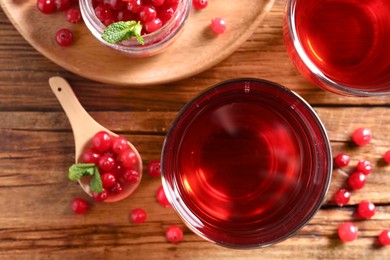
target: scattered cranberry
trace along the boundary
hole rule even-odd
[[[77,8],[69,8],[65,13],[66,20],[70,23],[76,23],[80,22],[81,18],[81,14],[79,9]]]
[[[130,214],[130,218],[133,223],[138,224],[144,223],[146,220],[147,216],[146,212],[143,209],[139,208],[135,208]]]
[[[103,171],[110,171],[114,168],[115,164],[115,161],[113,157],[109,155],[102,155],[99,160],[98,164],[99,168]]]
[[[359,172],[353,172],[349,177],[348,182],[351,188],[355,190],[362,189],[364,186],[366,182],[366,177],[363,173]]]
[[[79,214],[83,214],[87,211],[88,207],[88,206],[85,200],[81,198],[75,198],[72,202],[71,206],[74,213]]]
[[[138,183],[140,180],[141,176],[139,172],[133,169],[127,169],[123,174],[124,179],[128,182],[131,183]]]
[[[344,242],[350,242],[354,240],[358,237],[358,229],[353,223],[349,222],[346,222],[344,223],[338,227],[338,235],[340,239]]]
[[[149,163],[147,167],[147,173],[152,177],[157,178],[161,176],[161,174],[160,161],[154,160]]]
[[[387,162],[389,165],[390,163],[390,150],[388,150],[384,155],[384,157],[383,157],[386,163]]]
[[[104,189],[108,189],[112,187],[116,182],[116,180],[115,176],[111,173],[108,172],[101,175],[102,184]]]
[[[358,213],[362,218],[366,218],[368,219],[374,216],[376,212],[376,208],[374,204],[370,202],[366,201],[362,201],[358,206]]]
[[[337,205],[341,207],[345,205],[349,202],[351,195],[351,194],[348,190],[344,189],[339,189],[335,194],[334,199]]]
[[[57,11],[63,11],[67,10],[70,6],[71,5],[71,1],[69,0],[55,0],[54,3],[55,1],[55,6]]]
[[[72,32],[69,29],[63,28],[59,30],[58,30],[55,36],[56,41],[58,45],[65,47],[70,45],[73,41],[73,36]]]
[[[197,10],[201,10],[207,7],[208,3],[208,0],[193,0],[192,5],[193,3],[193,7]]]
[[[133,150],[129,149],[122,152],[122,153],[118,155],[117,160],[121,165],[127,168],[131,168],[137,165],[138,159],[136,154]]]
[[[100,153],[97,152],[92,149],[88,149],[83,152],[81,160],[85,163],[92,163],[97,165],[99,161],[100,157]]]
[[[56,9],[55,2],[54,0],[37,0],[36,5],[38,10],[45,14],[49,14],[53,13]]]
[[[106,200],[108,198],[109,194],[108,194],[107,190],[104,189],[102,192],[98,193],[92,193],[94,200],[98,202],[102,202]]]
[[[356,145],[361,146],[367,145],[371,140],[372,134],[370,130],[366,128],[359,128],[355,130],[352,135],[352,139]]]
[[[177,243],[181,241],[182,241],[183,237],[183,232],[181,228],[177,226],[172,225],[167,228],[166,231],[165,235],[167,240],[172,243]]]
[[[334,159],[334,161],[337,167],[341,168],[346,167],[349,163],[350,161],[350,157],[347,155],[343,153],[341,153],[337,155]]]
[[[389,246],[390,244],[390,230],[383,230],[380,234],[378,238],[379,242],[382,246]]]
[[[357,165],[357,171],[361,172],[366,175],[370,174],[372,171],[372,165],[369,161],[365,160],[359,160],[358,164]]]
[[[112,143],[112,151],[117,154],[119,154],[128,149],[129,149],[129,145],[126,139],[127,138],[121,137],[123,136],[119,136],[115,138],[114,139]]]
[[[95,150],[99,152],[104,152],[110,150],[112,143],[112,139],[108,133],[104,131],[100,131],[93,136],[92,140],[92,144]]]
[[[226,29],[226,24],[224,20],[225,19],[219,18],[213,18],[211,21],[211,27],[212,31],[216,34],[223,34]]]
[[[157,190],[156,194],[156,198],[159,203],[163,206],[165,207],[169,207],[170,205],[170,204],[165,194],[164,190],[162,186],[160,186]]]

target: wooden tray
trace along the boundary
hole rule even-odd
[[[130,59],[99,43],[92,35],[83,23],[74,25],[66,22],[63,12],[47,15],[40,13],[36,8],[36,0],[0,0],[0,4],[10,20],[23,37],[36,49],[53,62],[74,73],[93,80],[111,84],[124,85],[141,85],[166,83],[186,78],[201,72],[215,65],[233,53],[256,29],[273,5],[276,0],[245,0],[235,1],[217,0],[209,1],[208,7],[201,11],[192,10],[188,21],[183,32],[177,40],[167,51],[154,57],[139,59]],[[71,29],[74,33],[75,40],[73,45],[65,48],[59,46],[55,43],[54,36],[57,30],[64,27]],[[221,35],[215,37],[209,28],[210,20],[216,16],[225,18],[227,25],[227,31]]]

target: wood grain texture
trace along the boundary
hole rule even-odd
[[[306,81],[296,70],[289,59],[284,47],[282,36],[282,22],[285,0],[277,0],[273,8],[256,31],[236,52],[213,68],[190,78],[168,84],[160,84],[148,86],[118,86],[96,82],[83,78],[65,70],[50,61],[28,44],[13,26],[4,13],[0,11],[0,243],[0,259],[221,259],[390,259],[390,248],[379,247],[376,238],[381,230],[390,228],[390,166],[382,162],[382,155],[390,146],[390,97],[362,98],[347,98],[324,92]],[[139,187],[131,197],[121,202],[109,204],[98,204],[89,199],[76,183],[68,181],[66,177],[67,168],[74,162],[74,141],[70,125],[61,107],[48,86],[48,78],[56,75],[63,76],[69,80],[81,103],[97,122],[111,130],[125,136],[136,146],[143,158],[144,166],[152,160],[159,158],[165,135],[172,121],[181,107],[201,91],[221,81],[237,77],[259,77],[277,82],[295,91],[312,104],[322,120],[328,132],[334,154],[343,151],[352,156],[350,166],[342,170],[334,169],[329,192],[322,208],[310,222],[293,237],[277,245],[263,249],[239,251],[220,247],[204,241],[186,229],[172,209],[161,207],[154,198],[154,193],[161,183],[145,174]],[[332,197],[337,188],[344,186],[348,175],[361,157],[374,162],[374,171],[368,178],[366,186],[363,190],[354,192],[348,206],[341,208],[334,205]],[[359,239],[349,244],[341,244],[337,237],[336,226],[345,221],[354,221],[359,228]],[[373,142],[365,147],[357,148],[350,143],[350,135],[354,128],[366,126],[373,130]],[[356,205],[363,199],[377,203],[377,213],[372,220],[361,220],[356,215]],[[184,241],[178,244],[166,243],[163,230],[171,224],[183,226],[185,234]],[[86,216],[76,216],[71,212],[69,204],[74,197],[86,197],[91,207]],[[144,207],[149,214],[147,222],[142,225],[132,225],[128,219],[129,212],[135,207]]]

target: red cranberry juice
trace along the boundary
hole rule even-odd
[[[369,90],[389,88],[390,78],[390,0],[372,0],[368,1],[354,0],[296,0],[295,17],[296,31],[301,45],[311,61],[330,79],[340,84],[354,86],[363,90]],[[292,44],[287,44],[291,53]]]
[[[282,210],[297,188],[301,165],[300,154],[300,145],[294,133],[294,128],[299,126],[289,123],[275,111],[270,110],[254,102],[243,103],[239,102],[210,108],[202,113],[193,123],[186,134],[187,138],[183,140],[179,154],[180,167],[186,195],[190,197],[191,203],[196,204],[199,211],[218,220],[228,223],[252,221],[270,217],[270,213],[276,214],[272,217],[276,218],[286,213]]]
[[[265,241],[273,241],[289,235],[309,219],[319,206],[325,193],[328,184],[331,158],[329,144],[323,129],[314,113],[307,105],[286,89],[261,81],[248,80],[248,82],[236,81],[226,83],[202,95],[187,106],[174,123],[164,145],[162,160],[163,181],[167,185],[167,195],[172,203],[188,224],[206,236],[225,244],[258,245]],[[265,235],[258,235],[263,230]]]

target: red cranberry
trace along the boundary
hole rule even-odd
[[[348,182],[351,188],[355,190],[362,189],[364,186],[366,182],[366,177],[363,173],[359,172],[355,172],[351,174],[348,179]]]
[[[150,21],[156,18],[157,14],[155,7],[154,7],[151,5],[147,5],[143,7],[140,13],[140,16],[141,20],[145,22]]]
[[[105,173],[101,175],[102,184],[104,189],[108,189],[112,187],[116,182],[116,180],[115,176],[111,173]]]
[[[337,205],[341,207],[345,205],[349,202],[351,195],[351,194],[348,190],[344,189],[339,189],[335,194],[334,199]]]
[[[92,193],[94,200],[98,202],[102,202],[106,200],[107,199],[109,195],[108,193],[104,188],[103,191],[99,193]]]
[[[87,211],[88,207],[88,206],[85,200],[81,198],[75,198],[72,202],[71,206],[74,213],[79,214],[83,214]]]
[[[384,158],[383,156],[385,163],[386,161],[389,165],[390,163],[390,150],[389,150],[384,154]]]
[[[147,173],[152,177],[156,178],[161,176],[161,174],[160,161],[156,160],[154,160],[149,163],[147,167]]]
[[[119,154],[123,152],[125,150],[129,149],[129,145],[127,139],[121,136],[118,136],[113,139],[112,145],[112,149],[114,153]]]
[[[125,4],[123,0],[104,0],[104,3],[108,5],[109,5],[112,10],[121,10],[123,8]]]
[[[182,241],[183,237],[183,232],[181,228],[177,226],[172,225],[167,228],[166,231],[165,235],[167,240],[172,243],[177,243],[181,241]]]
[[[165,1],[167,5],[172,6],[177,6],[179,2],[179,0],[167,0]]]
[[[337,155],[334,159],[335,165],[340,168],[346,167],[349,163],[350,161],[350,157],[347,155],[343,153],[341,153]]]
[[[175,12],[175,9],[172,7],[163,7],[158,11],[158,15],[163,24],[166,24],[173,16]]]
[[[36,5],[37,9],[43,13],[46,14],[50,14],[54,12],[55,10],[55,0],[37,0]]]
[[[357,171],[361,172],[366,175],[370,174],[372,171],[372,165],[369,161],[365,160],[359,160],[358,164],[357,165]]]
[[[193,7],[197,10],[201,10],[207,7],[208,3],[208,0],[193,0],[192,5],[193,3]]]
[[[71,5],[71,1],[69,0],[55,0],[55,6],[57,11],[63,11],[67,10],[70,6]]]
[[[165,0],[151,0],[152,5],[156,7],[162,6],[164,4]]]
[[[376,212],[376,208],[374,204],[370,202],[366,201],[362,201],[358,206],[358,213],[362,218],[366,218],[368,219],[374,216]]]
[[[140,19],[136,18],[134,14],[127,10],[120,10],[119,12],[118,10],[116,17],[117,21],[125,21],[138,20]]]
[[[137,171],[133,169],[128,169],[123,173],[123,177],[128,183],[132,183],[134,184],[139,182],[141,177],[140,173]]]
[[[378,238],[379,242],[382,246],[389,246],[390,244],[390,230],[383,230],[380,234]]]
[[[157,200],[160,204],[161,205],[165,207],[167,207],[171,206],[165,194],[164,190],[162,186],[161,186],[157,189],[156,194],[156,198]]]
[[[112,18],[108,18],[110,19],[107,19],[103,22],[106,27],[112,24],[113,23],[118,22],[114,19]]]
[[[361,146],[367,145],[371,140],[372,134],[370,130],[366,128],[359,128],[355,130],[352,135],[352,139],[356,145]]]
[[[125,171],[126,169],[121,165],[116,163],[112,170],[111,171],[114,175],[117,178],[121,177]]]
[[[99,162],[99,168],[103,171],[110,171],[114,168],[115,164],[115,161],[113,157],[108,155],[104,155],[100,157]]]
[[[136,154],[133,150],[129,149],[122,152],[122,153],[118,155],[117,160],[119,163],[120,164],[126,168],[132,168],[136,166],[138,162],[138,159]]]
[[[145,27],[146,31],[150,33],[154,32],[158,30],[162,27],[162,22],[159,18],[155,18],[155,19],[145,22]]]
[[[121,183],[117,182],[109,189],[110,193],[114,194],[118,194],[122,192],[123,191],[123,187]]]
[[[69,29],[63,28],[56,32],[55,38],[58,45],[65,47],[71,45],[71,44],[73,41],[73,34]]]
[[[138,224],[144,223],[146,220],[147,216],[146,212],[143,209],[139,208],[135,208],[130,214],[130,218],[133,223]]]
[[[213,18],[211,21],[211,27],[212,31],[216,34],[223,34],[226,29],[226,22],[221,18]]]
[[[88,149],[83,152],[81,160],[85,163],[92,163],[96,165],[98,165],[98,164],[100,157],[100,153],[97,152],[92,149]]]
[[[338,227],[338,235],[340,239],[344,242],[350,242],[354,240],[358,237],[358,229],[353,223],[349,222],[346,222],[344,223]]]
[[[95,150],[99,152],[105,152],[111,150],[112,140],[110,136],[107,132],[103,131],[100,131],[93,136],[92,140],[92,144]]]
[[[81,18],[81,14],[79,9],[77,8],[70,8],[65,12],[66,20],[70,23],[76,23],[80,22]]]
[[[100,21],[104,21],[110,18],[112,18],[112,11],[109,6],[110,5],[99,4],[94,10],[96,16]]]
[[[141,0],[129,0],[128,3],[127,9],[135,14],[136,14],[140,13],[143,8],[143,6]]]

